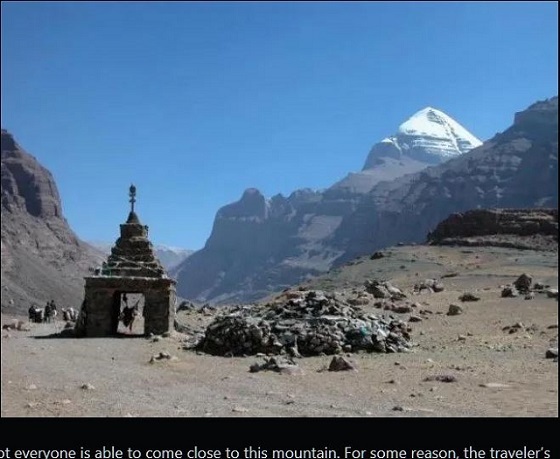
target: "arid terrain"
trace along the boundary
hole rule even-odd
[[[22,330],[2,329],[2,347],[1,416],[7,417],[347,417],[558,417],[558,361],[547,356],[548,348],[558,348],[558,302],[545,293],[536,291],[533,299],[501,297],[502,287],[526,273],[536,281],[557,289],[558,281],[557,252],[488,247],[442,247],[418,245],[391,247],[379,258],[364,257],[308,283],[305,288],[341,292],[349,297],[361,291],[365,280],[378,279],[388,280],[405,292],[423,313],[412,312],[422,320],[409,323],[414,347],[407,353],[353,353],[344,355],[356,364],[357,371],[326,371],[333,357],[325,355],[295,359],[299,370],[286,374],[270,371],[249,372],[250,365],[263,362],[264,356],[230,357],[213,356],[185,349],[184,341],[193,337],[175,332],[167,337],[143,337],[141,321],[135,323],[134,334],[111,338],[66,338],[58,335],[65,323],[59,318],[55,323],[25,324]],[[202,331],[220,310],[206,308],[179,311],[177,322],[193,331]],[[438,293],[413,293],[413,285],[427,278],[439,279],[446,288]],[[407,322],[411,315],[385,311],[375,307],[373,302],[359,307],[380,315],[391,315]],[[462,302],[457,298],[467,290],[480,297],[480,301]],[[3,326],[17,319],[28,319],[2,313]],[[447,315],[451,303],[463,308],[459,315]]]

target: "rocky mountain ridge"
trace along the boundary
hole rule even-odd
[[[454,213],[438,224],[434,230],[426,236],[428,243],[434,245],[481,246],[507,247],[536,250],[558,251],[558,209],[536,208],[532,209],[476,209],[461,213]]]
[[[344,253],[344,249],[323,244],[357,208],[364,195],[380,181],[394,179],[467,152],[482,142],[441,111],[429,107],[418,112],[399,126],[397,133],[373,146],[369,153],[362,171],[350,174],[323,192],[306,189],[297,190],[287,197],[279,194],[267,200],[258,189],[251,188],[246,190],[240,200],[222,207],[217,213],[211,234],[204,248],[172,270],[171,274],[178,279],[178,294],[199,301],[226,302],[233,298],[256,299],[275,289],[289,286],[303,277],[326,271]]]
[[[354,188],[339,183],[324,191],[300,190],[286,198],[279,195],[267,201],[257,189],[247,190],[240,201],[223,207],[217,214],[211,236],[202,250],[195,253],[171,272],[178,280],[178,294],[184,298],[219,303],[253,301],[344,263],[359,256],[399,242],[424,242],[427,233],[451,213],[480,208],[505,207],[557,207],[558,194],[557,165],[558,142],[557,97],[537,103],[516,115],[512,126],[483,145],[436,165],[425,167],[417,172],[378,182],[370,190],[368,184],[359,192]]]

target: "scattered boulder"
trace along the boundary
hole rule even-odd
[[[392,309],[391,309],[393,312],[400,313],[400,314],[409,313],[413,311],[412,306],[408,304],[402,304],[400,305],[394,305]]]
[[[443,283],[434,279],[426,279],[421,282],[414,285],[413,290],[416,293],[420,293],[427,290],[428,293],[439,292],[443,291],[444,287]]]
[[[377,251],[371,255],[370,258],[371,260],[375,260],[383,258],[386,256],[382,251]]]
[[[523,323],[522,322],[518,322],[512,325],[503,327],[502,329],[503,331],[507,331],[510,335],[511,334],[515,333],[521,330],[525,330],[525,327]]]
[[[454,316],[459,315],[463,313],[463,308],[460,306],[455,304],[451,304],[449,307],[447,314],[449,316]]]
[[[501,293],[501,297],[506,298],[508,298],[517,297],[519,294],[515,287],[511,285],[508,285],[503,288]]]
[[[548,288],[550,288],[550,285],[547,285],[539,281],[538,281],[533,284],[533,289],[535,290],[542,291]]]
[[[513,285],[517,288],[518,291],[522,293],[526,293],[530,291],[532,283],[532,277],[524,273],[520,275]]]
[[[557,347],[555,348],[549,348],[546,352],[545,357],[548,358],[558,358],[558,349]]]
[[[546,290],[547,297],[557,299],[558,301],[558,289],[556,289],[550,288]]]
[[[284,374],[289,374],[293,375],[302,373],[302,371],[296,363],[292,359],[280,357],[271,357],[264,359],[264,363],[259,364],[257,363],[251,365],[249,371],[253,373],[261,371],[273,371]]]
[[[466,302],[470,302],[479,301],[480,299],[480,297],[470,292],[464,292],[459,298],[460,301]]]
[[[398,288],[394,286],[389,282],[385,281],[371,280],[373,281],[367,280],[364,285],[367,292],[371,294],[376,298],[386,298],[394,300],[400,300],[406,298],[406,294],[405,294]]]
[[[352,370],[357,371],[357,367],[355,363],[345,357],[341,356],[334,356],[331,361],[328,368],[329,371],[347,371]]]
[[[177,360],[177,357],[171,355],[167,352],[162,351],[157,354],[154,355],[150,358],[149,363],[154,363],[157,361],[173,360]]]

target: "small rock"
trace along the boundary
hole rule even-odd
[[[508,286],[510,285],[503,287],[501,294],[501,297],[506,298],[517,297],[518,295],[518,293],[516,289],[512,286]]]
[[[480,297],[470,292],[464,292],[459,298],[460,301],[466,302],[479,301],[480,299]]]
[[[29,390],[36,390],[37,388],[38,387],[34,384],[31,384],[27,386],[26,389]]]
[[[352,370],[356,371],[357,369],[355,363],[344,357],[340,356],[334,356],[331,361],[328,370],[331,371],[345,371]]]
[[[524,273],[512,284],[520,291],[520,292],[525,293],[529,291],[531,287],[532,281],[532,277]]]
[[[88,383],[86,383],[81,385],[81,389],[86,390],[94,390],[95,388],[92,384]]]
[[[437,293],[440,292],[444,291],[444,287],[443,283],[435,281],[432,286],[433,291]]]
[[[431,381],[435,381],[448,383],[457,381],[457,378],[453,375],[436,375],[432,376],[428,376],[423,380],[427,382]]]
[[[404,408],[402,406],[398,405],[397,405],[392,408],[393,411],[404,411]]]
[[[557,347],[555,348],[549,348],[546,352],[545,357],[548,358],[557,358],[558,356],[558,349]]]
[[[558,299],[558,289],[553,289],[551,288],[546,290],[547,297],[552,298]]]
[[[449,307],[447,314],[449,316],[454,316],[459,315],[463,313],[463,310],[461,306],[455,304],[451,304]]]

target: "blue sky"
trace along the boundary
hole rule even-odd
[[[268,198],[278,193],[286,195],[299,188],[325,189],[350,172],[360,170],[372,145],[392,133],[409,116],[428,105],[444,111],[483,141],[510,126],[515,112],[558,93],[558,2],[19,2],[1,2],[2,126],[13,134],[20,145],[53,173],[59,189],[65,217],[81,239],[114,242],[129,210],[128,187],[133,182],[138,188],[137,211],[142,222],[149,225],[152,242],[193,249],[201,249],[209,236],[217,209],[239,199],[245,188],[256,187]]]

